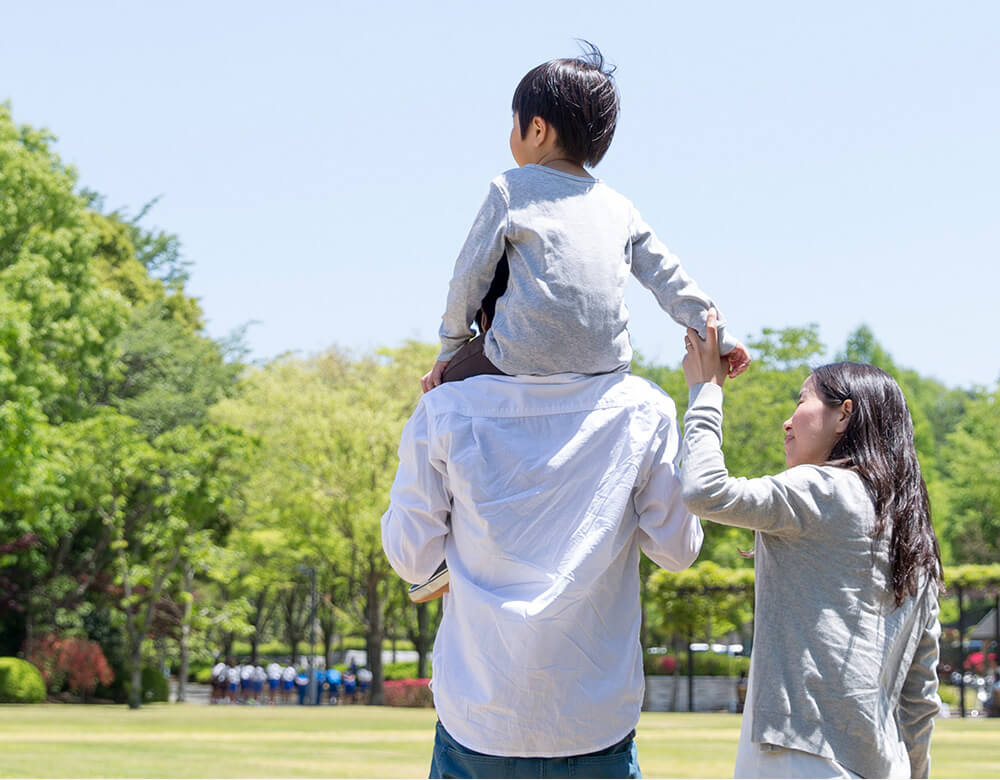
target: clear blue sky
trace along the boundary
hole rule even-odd
[[[767,328],[816,322],[832,354],[859,323],[868,323],[898,362],[954,385],[993,384],[1000,375],[997,322],[1000,263],[1000,4],[991,2],[702,3],[672,2],[113,3],[1,3],[0,100],[10,100],[16,121],[53,130],[61,157],[78,168],[82,185],[105,194],[107,207],[132,209],[163,195],[147,222],[179,235],[192,268],[190,291],[201,299],[214,336],[255,320],[248,339],[258,358],[294,349],[308,354],[335,344],[361,351],[413,337],[434,342],[454,259],[491,177],[513,165],[507,148],[512,90],[526,70],[544,60],[576,53],[575,36],[594,40],[617,66],[623,109],[614,144],[595,174],[629,197],[745,338]],[[633,344],[652,358],[674,365],[681,357],[682,332],[637,284],[629,292]]]

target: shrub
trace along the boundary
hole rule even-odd
[[[114,675],[99,645],[95,642],[80,638],[61,638],[52,633],[43,637],[33,649],[29,659],[41,671],[45,684],[49,691],[56,693],[66,687],[75,694],[85,699],[94,692],[98,685],[108,686],[114,681]]]
[[[212,681],[212,666],[202,666],[204,667],[199,667],[193,670],[193,673],[188,677],[195,682],[203,684],[210,684]]]
[[[433,698],[428,679],[412,679],[388,680],[384,682],[384,705],[389,706],[416,707],[433,707]]]
[[[0,703],[38,703],[44,701],[46,691],[44,681],[40,670],[32,664],[22,659],[10,657],[0,657]]]
[[[694,674],[700,676],[739,676],[741,672],[748,673],[749,669],[750,658],[746,656],[729,656],[724,654],[708,652],[694,652]],[[676,667],[679,667],[678,673],[685,676],[688,672],[687,653],[682,653],[679,659],[669,654],[664,655],[646,654],[644,658],[644,672],[648,675],[666,675],[673,674]]]
[[[155,702],[165,702],[169,701],[169,681],[158,668],[150,667],[143,667],[141,678],[142,686],[142,699],[144,703]]]
[[[159,702],[169,702],[169,681],[159,668],[148,666],[143,668],[141,673],[142,703]],[[131,690],[131,678],[129,674],[124,682],[123,689],[124,700],[127,701]]]
[[[398,662],[394,663],[390,662],[383,664],[384,680],[398,680],[417,677],[417,661],[410,662]],[[428,657],[427,666],[427,671],[432,674],[431,662]]]

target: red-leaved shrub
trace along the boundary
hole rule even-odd
[[[384,682],[384,704],[388,706],[419,707],[433,707],[433,696],[429,686],[429,679],[403,679],[401,680],[388,680]]]
[[[114,675],[99,645],[95,642],[78,638],[61,638],[53,634],[45,635],[35,646],[28,660],[41,670],[47,688],[50,692],[57,693],[65,686],[73,693],[84,699],[94,691],[99,683],[106,686],[113,682]]]

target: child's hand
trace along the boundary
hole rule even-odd
[[[685,346],[686,354],[682,366],[688,386],[692,387],[696,384],[710,382],[722,386],[730,369],[727,358],[719,355],[717,327],[717,313],[714,308],[709,310],[706,322],[706,339],[703,341],[696,330],[688,327],[685,338]]]
[[[426,374],[421,378],[420,382],[422,390],[425,393],[441,384],[443,373],[449,361],[436,361],[434,366],[431,371]]]
[[[730,352],[726,356],[729,365],[728,374],[728,378],[734,378],[744,372],[751,363],[751,359],[745,347],[739,342],[736,347]]]

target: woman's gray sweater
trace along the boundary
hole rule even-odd
[[[708,382],[692,387],[685,422],[682,474],[683,499],[689,510],[707,520],[755,530],[755,631],[750,674],[755,695],[752,741],[805,751],[833,759],[863,777],[884,777],[907,754],[912,777],[928,777],[933,719],[940,707],[936,672],[940,633],[936,585],[929,581],[918,594],[895,608],[890,575],[889,529],[873,541],[874,507],[859,476],[850,470],[828,466],[803,465],[760,479],[731,478],[722,454],[722,388]]]

